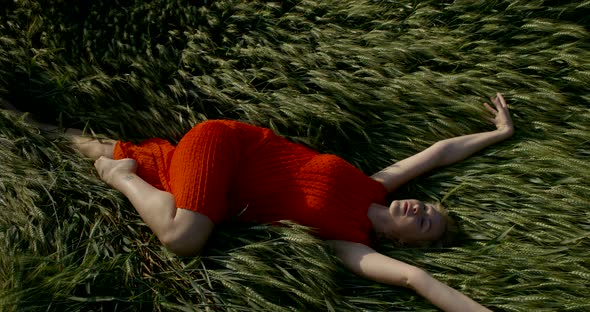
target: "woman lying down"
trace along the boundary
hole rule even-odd
[[[305,146],[291,142],[275,134],[269,129],[229,120],[210,120],[197,124],[174,146],[165,140],[157,138],[148,139],[138,144],[112,140],[98,140],[83,136],[80,130],[70,129],[66,132],[74,147],[87,157],[91,158],[102,180],[125,195],[144,221],[167,248],[178,255],[187,256],[198,254],[202,250],[215,226],[239,214],[238,221],[270,223],[282,220],[291,220],[314,229],[316,235],[328,242],[346,267],[356,274],[374,281],[412,289],[444,311],[488,311],[484,307],[456,290],[437,280],[421,269],[376,252],[371,238],[376,236],[407,244],[417,244],[427,241],[436,241],[442,237],[448,226],[446,211],[438,204],[413,199],[385,201],[386,195],[410,180],[432,169],[457,162],[490,145],[509,138],[514,132],[508,106],[499,92],[492,100],[494,107],[483,103],[492,116],[487,118],[496,125],[496,130],[451,138],[437,142],[422,152],[393,164],[369,177],[338,156],[319,153]],[[48,125],[37,124],[42,128],[52,128]]]

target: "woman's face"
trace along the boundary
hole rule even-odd
[[[437,210],[433,204],[427,203],[413,199],[408,199],[404,200],[394,200],[389,207],[389,214],[391,217],[391,222],[389,232],[391,238],[396,239],[403,243],[415,243],[423,241],[433,241],[439,239],[445,231],[446,221],[443,215]]]

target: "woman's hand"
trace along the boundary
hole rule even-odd
[[[497,130],[503,133],[507,138],[513,135],[514,131],[514,128],[512,120],[510,116],[509,109],[507,104],[501,93],[497,93],[496,97],[489,98],[495,105],[496,109],[492,108],[488,103],[484,103],[484,105],[494,116],[494,118],[488,117],[487,118],[489,121],[496,125]]]

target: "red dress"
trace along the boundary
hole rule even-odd
[[[275,134],[271,130],[229,120],[212,120],[198,124],[185,135],[176,147],[162,139],[149,139],[137,145],[127,142],[116,142],[114,159],[132,158],[138,161],[137,174],[153,186],[173,194],[178,208],[188,209],[206,215],[216,224],[235,217],[240,221],[270,223],[282,220],[290,220],[315,229],[318,237],[328,240],[343,240],[371,245],[371,223],[367,215],[368,206],[373,202],[384,204],[386,191],[382,184],[372,179],[344,160],[334,155],[322,154],[302,145],[291,142]]]

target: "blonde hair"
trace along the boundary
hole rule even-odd
[[[444,230],[440,238],[435,241],[429,243],[429,245],[434,247],[441,248],[450,245],[458,231],[458,228],[454,219],[451,218],[448,213],[448,209],[440,202],[436,202],[433,206],[443,217],[446,222]]]

